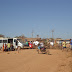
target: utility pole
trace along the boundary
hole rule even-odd
[[[52,38],[54,38],[53,34],[54,30],[52,30]]]
[[[32,43],[33,41],[33,35],[34,31],[32,29]]]
[[[47,37],[48,39],[48,34]]]
[[[39,38],[39,35],[37,35],[37,38]]]
[[[34,31],[32,29],[32,37],[33,39],[33,35]]]

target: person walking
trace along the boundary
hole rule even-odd
[[[19,54],[21,47],[20,42],[18,42],[18,45],[17,50]]]
[[[37,48],[38,54],[39,54],[41,47],[40,42],[38,45],[38,50]]]
[[[19,45],[17,49],[18,53],[20,52],[20,48],[21,48]]]

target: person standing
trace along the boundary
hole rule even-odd
[[[11,44],[11,51],[13,51],[14,47],[13,49],[13,44]]]
[[[41,47],[45,47],[44,46],[43,40],[40,44]]]
[[[3,44],[3,52],[4,50],[4,42]]]
[[[30,40],[29,46],[32,50],[32,42]]]
[[[5,52],[7,49],[7,45],[5,43]]]
[[[66,42],[65,40],[62,44],[62,52],[66,47]]]
[[[28,45],[28,40],[26,43],[27,47]]]
[[[70,39],[70,48],[72,51],[72,39]]]
[[[16,40],[16,49],[14,50],[17,50],[18,46],[18,40]]]
[[[10,46],[11,46],[9,42],[7,45],[8,51],[10,51]]]

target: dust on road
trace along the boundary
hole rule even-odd
[[[36,50],[37,49],[29,49],[25,50],[21,50],[20,53],[15,52],[17,51],[9,52],[10,53],[6,52],[2,53],[0,51],[0,72],[71,72],[71,66],[70,68],[72,57],[70,56],[70,52],[65,52],[67,51],[61,52],[63,51],[59,50],[50,49],[50,55],[44,54],[38,54]]]

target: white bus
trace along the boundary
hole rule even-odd
[[[19,45],[22,49],[23,48],[23,44],[19,41],[22,39],[14,38],[0,38],[0,49],[3,47],[3,43],[5,48],[5,44],[9,43],[13,44],[14,48],[16,48],[16,40],[18,40],[18,47]]]
[[[4,45],[8,43],[8,38],[0,38],[0,50],[3,46],[3,42],[4,44]]]

